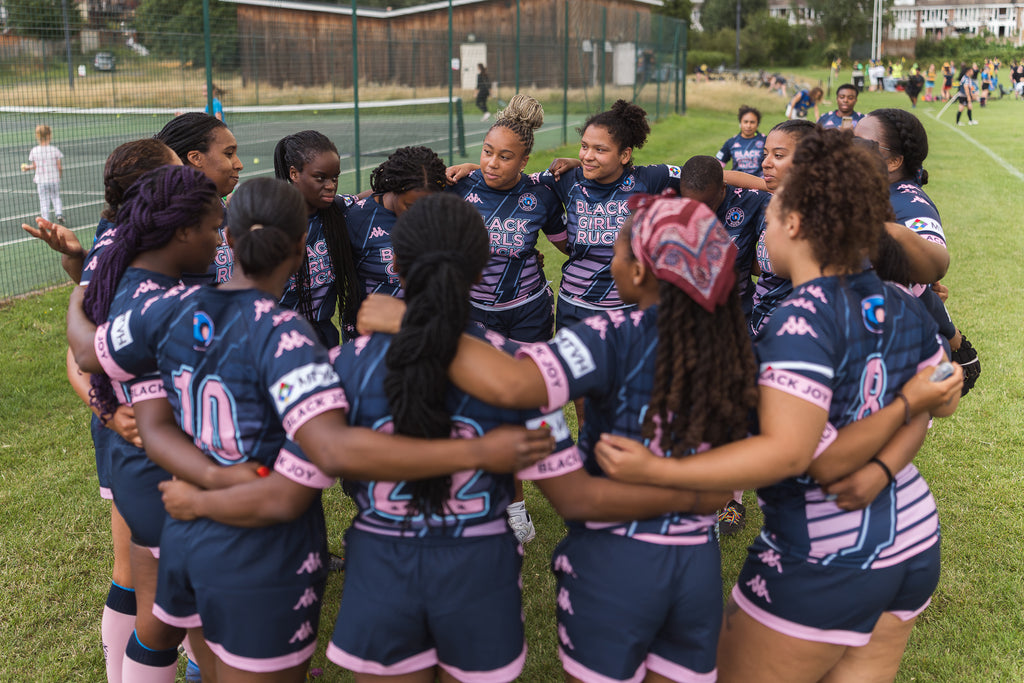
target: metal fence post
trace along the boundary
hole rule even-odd
[[[354,133],[354,167],[357,195],[361,190],[361,163],[359,110],[358,81],[359,77],[358,64],[358,47],[357,38],[358,34],[357,23],[357,0],[352,0],[351,4],[352,14],[352,51],[353,73]]]

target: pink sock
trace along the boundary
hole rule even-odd
[[[135,628],[136,606],[134,591],[112,583],[104,609],[101,624],[101,635],[108,683],[121,683],[123,661],[127,643]]]

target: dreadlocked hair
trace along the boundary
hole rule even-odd
[[[480,213],[471,205],[452,194],[440,193],[420,199],[398,218],[391,235],[396,269],[404,277],[406,309],[400,332],[393,337],[385,358],[388,372],[384,384],[396,433],[422,438],[450,438],[453,426],[446,402],[449,389],[448,368],[455,355],[460,337],[468,324],[470,312],[469,290],[490,258],[488,236]],[[451,476],[412,481],[409,517],[416,514],[444,516],[446,502],[450,496]]]
[[[868,116],[877,119],[882,128],[879,144],[887,149],[890,156],[903,156],[903,161],[901,169],[902,179],[912,179],[923,187],[928,181],[928,172],[922,167],[929,151],[927,132],[918,118],[911,113],[900,109],[885,108],[872,111]]]
[[[335,201],[328,206],[317,211],[322,222],[328,257],[335,280],[339,299],[340,317],[342,330],[354,330],[358,308],[361,299],[354,258],[343,211]],[[328,137],[317,131],[305,130],[282,138],[277,144],[274,151],[274,163],[275,177],[290,183],[290,170],[293,166],[299,173],[319,155],[328,152],[338,153],[336,146]],[[296,290],[298,297],[298,311],[308,320],[315,321],[311,292],[312,285],[309,270],[309,253],[307,249],[302,265],[296,275]],[[319,327],[314,326],[322,342],[326,342]]]
[[[186,166],[162,166],[143,175],[128,188],[117,216],[116,238],[98,256],[94,274],[84,296],[83,309],[92,322],[100,324],[106,321],[121,277],[136,255],[163,247],[169,243],[179,229],[199,224],[206,213],[220,206],[215,185],[201,172]],[[91,374],[91,403],[99,410],[101,422],[107,422],[119,405],[108,377],[102,373]]]
[[[779,202],[782,213],[795,212],[801,217],[801,230],[822,270],[833,265],[855,273],[861,269],[864,255],[873,256],[886,220],[892,216],[892,209],[888,199],[888,182],[878,162],[878,157],[865,147],[853,143],[852,131],[839,129],[810,131],[800,142],[794,153],[792,167],[773,200]]]
[[[389,156],[387,160],[374,169],[370,178],[371,187],[374,193],[381,194],[389,192],[397,194],[415,190],[443,191],[447,183],[445,174],[446,168],[444,163],[432,149],[420,146],[400,147]]]
[[[241,184],[233,193],[226,220],[233,245],[235,260],[246,276],[257,277],[268,274],[287,257],[307,228],[305,201],[298,189],[288,183],[273,178],[255,178]]]
[[[109,221],[114,221],[128,188],[143,174],[160,166],[172,163],[176,158],[175,152],[162,142],[152,137],[121,144],[109,155],[105,163],[103,175],[104,185],[104,198],[107,205],[100,215]]]
[[[174,151],[185,165],[190,165],[187,154],[192,151],[207,153],[216,128],[226,127],[224,122],[211,115],[200,112],[189,112],[172,118],[154,137],[164,143]]]
[[[638,149],[644,145],[650,132],[646,111],[639,106],[620,99],[615,102],[610,110],[595,114],[588,118],[581,127],[577,129],[581,136],[592,125],[603,127],[607,129],[612,140],[619,145],[620,151],[627,148]]]
[[[510,99],[506,108],[498,112],[496,120],[492,127],[503,127],[513,132],[524,147],[524,155],[530,155],[534,142],[534,130],[538,129],[543,125],[544,114],[542,105],[533,97],[521,93],[515,95]]]
[[[658,334],[652,395],[643,419],[642,436],[653,441],[660,434],[659,447],[663,453],[681,457],[707,443],[714,447],[747,437],[749,430],[749,418],[757,403],[757,368],[737,292],[733,289],[726,303],[710,314],[683,291],[669,282],[659,283]]]

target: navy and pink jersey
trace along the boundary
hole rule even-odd
[[[872,269],[852,276],[818,278],[800,286],[779,306],[754,341],[760,368],[759,384],[794,395],[828,412],[828,421],[818,453],[835,439],[837,430],[876,411],[897,399],[896,393],[916,372],[941,360],[944,350],[936,325],[914,296],[895,285],[881,282]],[[912,463],[896,474],[895,484],[886,488],[865,510],[845,511],[827,499],[820,486],[809,476],[792,477],[758,491],[765,520],[762,538],[780,552],[792,554],[809,562],[864,569],[890,567],[924,550],[938,541],[939,527],[935,504],[928,487]]]
[[[668,187],[679,192],[680,169],[676,166],[662,165],[629,166],[615,183],[602,184],[586,179],[578,167],[562,175],[557,182],[548,170],[536,177],[542,183],[553,188],[566,209],[569,257],[563,265],[561,286],[559,295],[574,304],[589,309],[612,309],[625,307],[617,291],[610,269],[614,244],[621,226],[630,215],[627,203],[630,196],[638,193],[659,194]]]
[[[480,212],[488,231],[491,257],[483,271],[481,280],[471,288],[471,302],[476,307],[491,310],[498,310],[518,306],[540,295],[546,289],[546,277],[538,263],[536,245],[541,231],[552,241],[561,241],[567,238],[564,210],[561,202],[549,186],[541,184],[535,177],[524,175],[511,190],[495,190],[487,185],[481,173],[478,169],[448,189],[464,199]]]
[[[740,133],[725,141],[720,150],[715,156],[725,166],[731,159],[733,163],[732,170],[740,171],[761,177],[763,172],[761,166],[766,138],[764,134],[758,133],[750,138],[745,138]]]
[[[726,185],[726,197],[716,211],[716,215],[725,227],[737,249],[736,267],[739,293],[744,313],[749,316],[753,303],[753,286],[751,275],[760,228],[767,205],[771,198],[771,194],[765,191],[745,189]]]
[[[335,275],[328,249],[321,212],[319,210],[309,217],[306,245],[310,294],[314,319],[310,321],[320,332],[327,345],[331,347],[340,343],[339,331],[332,321],[338,304],[338,294]],[[282,307],[297,310],[299,301],[296,276],[292,276],[286,285],[284,293],[279,303]],[[354,201],[354,197],[347,195],[337,195],[334,202],[342,210]]]
[[[508,533],[505,509],[513,500],[513,476],[468,469],[451,475],[451,493],[444,515],[409,514],[407,482],[344,480],[345,491],[356,501],[358,512],[353,528],[387,536],[402,537],[471,537]],[[557,441],[555,452],[517,475],[521,479],[543,479],[562,475],[583,467],[563,415],[557,406],[552,413],[503,409],[480,402],[451,386],[448,398],[453,438],[476,438],[503,424],[524,424],[534,429],[543,422],[549,425]],[[363,336],[332,351],[336,355],[334,365],[351,399],[348,415],[350,424],[388,433],[394,433],[394,424],[384,386],[387,370],[385,358],[392,336],[378,333],[371,336]],[[498,348],[513,352],[517,345],[493,331],[483,331],[474,324],[469,333],[487,340]]]
[[[837,128],[841,128],[843,117],[838,110],[834,110],[821,116],[818,120],[818,124],[822,129]],[[864,118],[865,114],[854,111],[850,114],[853,129],[855,128],[858,122]]]
[[[256,290],[222,290],[218,288],[181,285],[146,301],[140,308],[118,316],[97,331],[96,350],[101,363],[112,380],[127,380],[152,365],[154,357],[161,373],[161,385],[146,393],[151,397],[166,396],[181,427],[209,457],[224,467],[252,461],[272,468],[295,481],[314,488],[327,488],[334,480],[320,473],[297,449],[286,449],[286,442],[308,420],[328,410],[347,407],[346,398],[324,348],[317,342],[310,324],[296,312],[280,308],[266,293]]]
[[[397,215],[375,200],[377,195],[361,199],[347,207],[345,212],[347,227],[355,261],[356,271],[364,287],[366,294],[377,293],[385,294],[402,298],[403,294],[398,275],[394,265],[394,257],[390,234],[397,219]]]
[[[765,242],[766,222],[762,214],[755,250],[755,257],[761,272],[754,287],[753,296],[753,306],[750,316],[749,325],[751,335],[756,335],[766,322],[779,303],[792,292],[792,284],[790,280],[774,273]]]
[[[890,202],[896,216],[896,221],[907,226],[924,239],[946,246],[946,242],[939,213],[934,203],[917,183],[910,180],[904,180],[889,184]]]
[[[580,430],[578,446],[588,473],[597,476],[604,476],[592,452],[602,433],[616,434],[642,442],[657,453],[659,439],[647,440],[641,434],[643,420],[653,390],[657,342],[657,305],[642,311],[603,311],[574,325],[561,329],[550,342],[522,346],[516,355],[530,357],[539,368],[547,386],[549,408],[557,408],[571,399],[584,397],[586,418]],[[586,522],[585,527],[652,543],[678,545],[696,545],[712,541],[715,516],[673,513],[649,519],[610,523]]]
[[[83,286],[88,286],[96,267],[99,255],[103,249],[113,243],[116,236],[116,227],[114,223],[105,218],[101,218],[98,224],[92,246],[88,252],[85,259],[79,284]]]

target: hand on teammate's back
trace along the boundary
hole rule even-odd
[[[555,440],[549,428],[527,429],[521,426],[503,425],[488,432],[478,440],[481,451],[482,461],[479,468],[493,473],[513,473],[528,467],[550,454],[554,450]]]

